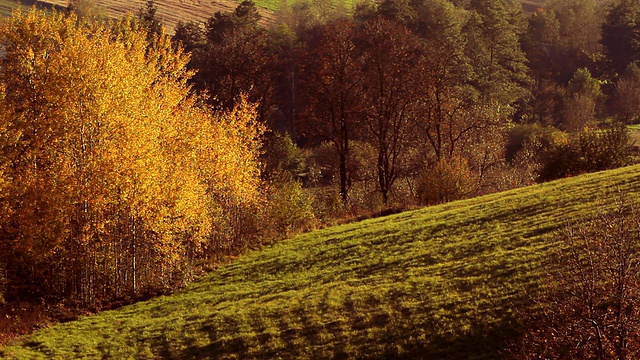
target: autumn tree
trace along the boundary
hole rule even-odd
[[[555,254],[549,268],[554,270],[547,279],[541,295],[536,295],[536,302],[539,306],[538,315],[529,320],[530,325],[514,353],[516,359],[636,359],[640,351],[640,243],[640,215],[636,204],[627,197],[621,197],[613,210],[580,221],[564,228],[559,237],[561,241],[560,248]]]
[[[260,127],[255,123],[255,107],[243,101],[231,112],[213,116],[211,110],[197,105],[202,102],[191,95],[187,81],[192,74],[185,67],[188,57],[173,46],[167,36],[159,36],[150,46],[144,26],[130,17],[107,25],[77,23],[75,15],[46,14],[33,10],[28,13],[15,13],[0,29],[0,42],[5,50],[0,73],[0,108],[0,168],[4,170],[2,202],[6,209],[0,220],[0,246],[7,275],[7,299],[12,300],[68,300],[80,306],[99,306],[119,298],[133,298],[189,281],[193,264],[216,233],[218,224],[226,218],[227,202],[257,202],[259,175],[258,156]]]
[[[336,0],[306,0],[302,1],[283,1],[274,15],[276,25],[270,27],[270,43],[269,47],[275,56],[275,83],[274,100],[277,104],[278,111],[282,114],[276,127],[282,131],[288,131],[296,142],[304,135],[300,134],[297,128],[299,120],[298,116],[304,109],[305,104],[300,101],[301,91],[304,86],[300,82],[305,52],[309,44],[315,42],[324,25],[341,18],[346,18],[347,10],[344,2]]]
[[[340,193],[343,202],[347,202],[350,181],[348,167],[348,160],[350,153],[350,141],[354,140],[362,110],[360,106],[363,98],[363,89],[364,75],[361,70],[360,50],[357,46],[356,39],[357,35],[355,23],[345,20],[339,20],[323,27],[318,41],[309,51],[302,75],[304,103],[308,104],[308,117],[303,125],[306,131],[311,137],[318,138],[322,141],[330,141],[335,147],[338,157],[339,171]]]
[[[378,18],[365,22],[358,39],[363,52],[362,56],[364,85],[363,102],[363,116],[368,138],[377,150],[377,169],[378,187],[384,203],[388,202],[390,192],[402,169],[401,162],[409,143],[413,122],[417,117],[416,106],[424,88],[421,76],[424,69],[424,60],[419,41],[406,27],[383,18]]]

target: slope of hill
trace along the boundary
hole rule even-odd
[[[197,283],[178,293],[38,331],[23,342],[2,350],[0,356],[18,359],[43,358],[363,358],[415,358],[484,359],[499,358],[504,341],[517,332],[515,308],[527,309],[526,293],[535,293],[545,269],[541,265],[554,245],[554,233],[567,219],[574,219],[604,206],[603,201],[610,203],[618,189],[640,196],[640,165],[616,170],[581,176],[531,187],[315,231],[252,253],[212,273]]]

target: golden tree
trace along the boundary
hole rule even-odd
[[[216,116],[191,94],[187,81],[192,74],[185,67],[189,57],[173,47],[166,35],[157,36],[151,44],[138,21],[128,18],[106,25],[77,23],[75,15],[46,14],[33,10],[28,13],[17,13],[0,28],[0,42],[7,50],[1,67],[0,162],[5,184],[0,193],[6,210],[1,221],[0,250],[11,255],[5,260],[9,281],[9,293],[18,298],[26,295],[25,288],[47,298],[70,297],[85,306],[124,297],[134,297],[188,280],[191,265],[225,214],[221,201],[257,202],[259,172],[258,153],[261,128],[255,124],[255,108],[244,101],[228,113]]]

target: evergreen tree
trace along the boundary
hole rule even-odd
[[[611,78],[615,78],[624,71],[629,64],[640,59],[640,0],[620,0],[617,4],[612,7],[602,27],[602,43],[608,63],[609,75]]]
[[[525,88],[530,80],[527,73],[526,59],[520,45],[520,35],[523,30],[523,17],[520,4],[510,0],[471,0],[469,5],[472,15],[466,27],[468,41],[466,51],[474,70],[472,85],[479,91],[482,99],[486,102],[504,105],[511,105],[527,94]]]
[[[176,43],[183,47],[185,51],[191,53],[204,47],[205,43],[205,37],[204,32],[199,23],[192,21],[185,22],[179,21],[176,26],[172,40]]]
[[[250,100],[259,104],[260,119],[264,119],[266,113],[271,106],[271,92],[273,87],[272,76],[272,55],[268,50],[268,39],[266,30],[258,24],[260,18],[254,3],[250,1],[244,1],[232,12],[224,13],[218,12],[208,19],[205,25],[205,43],[194,51],[192,65],[197,71],[194,80],[197,88],[208,92],[210,103],[215,107],[228,110],[234,107],[243,94],[247,94]]]
[[[601,28],[605,18],[605,1],[585,0],[554,0],[547,3],[544,9],[537,10],[529,19],[529,25],[523,41],[529,64],[534,76],[538,79],[543,79],[564,85],[569,81],[577,69],[585,67],[594,72],[599,70],[599,64],[602,53],[601,38]]]
[[[138,17],[143,25],[147,32],[147,38],[150,43],[163,32],[163,28],[161,20],[157,17],[157,7],[154,0],[147,0],[144,8],[140,8],[138,11]]]

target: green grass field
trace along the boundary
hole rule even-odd
[[[640,124],[635,124],[631,125],[627,125],[627,129],[629,130],[630,134],[634,139],[634,141],[636,137],[640,137]]]
[[[542,265],[555,245],[554,233],[565,221],[578,218],[611,203],[619,190],[640,196],[640,166],[633,166],[398,214],[311,232],[244,256],[178,293],[41,330],[3,350],[0,355],[11,359],[80,358],[121,359],[175,358],[180,359],[229,358],[414,358],[489,359],[500,358],[503,344],[518,332],[517,310],[529,307],[528,295],[534,294],[548,268]]]
[[[627,128],[629,132],[629,136],[634,148],[634,161],[639,163],[640,159],[640,124],[635,124],[633,125],[628,125]]]

